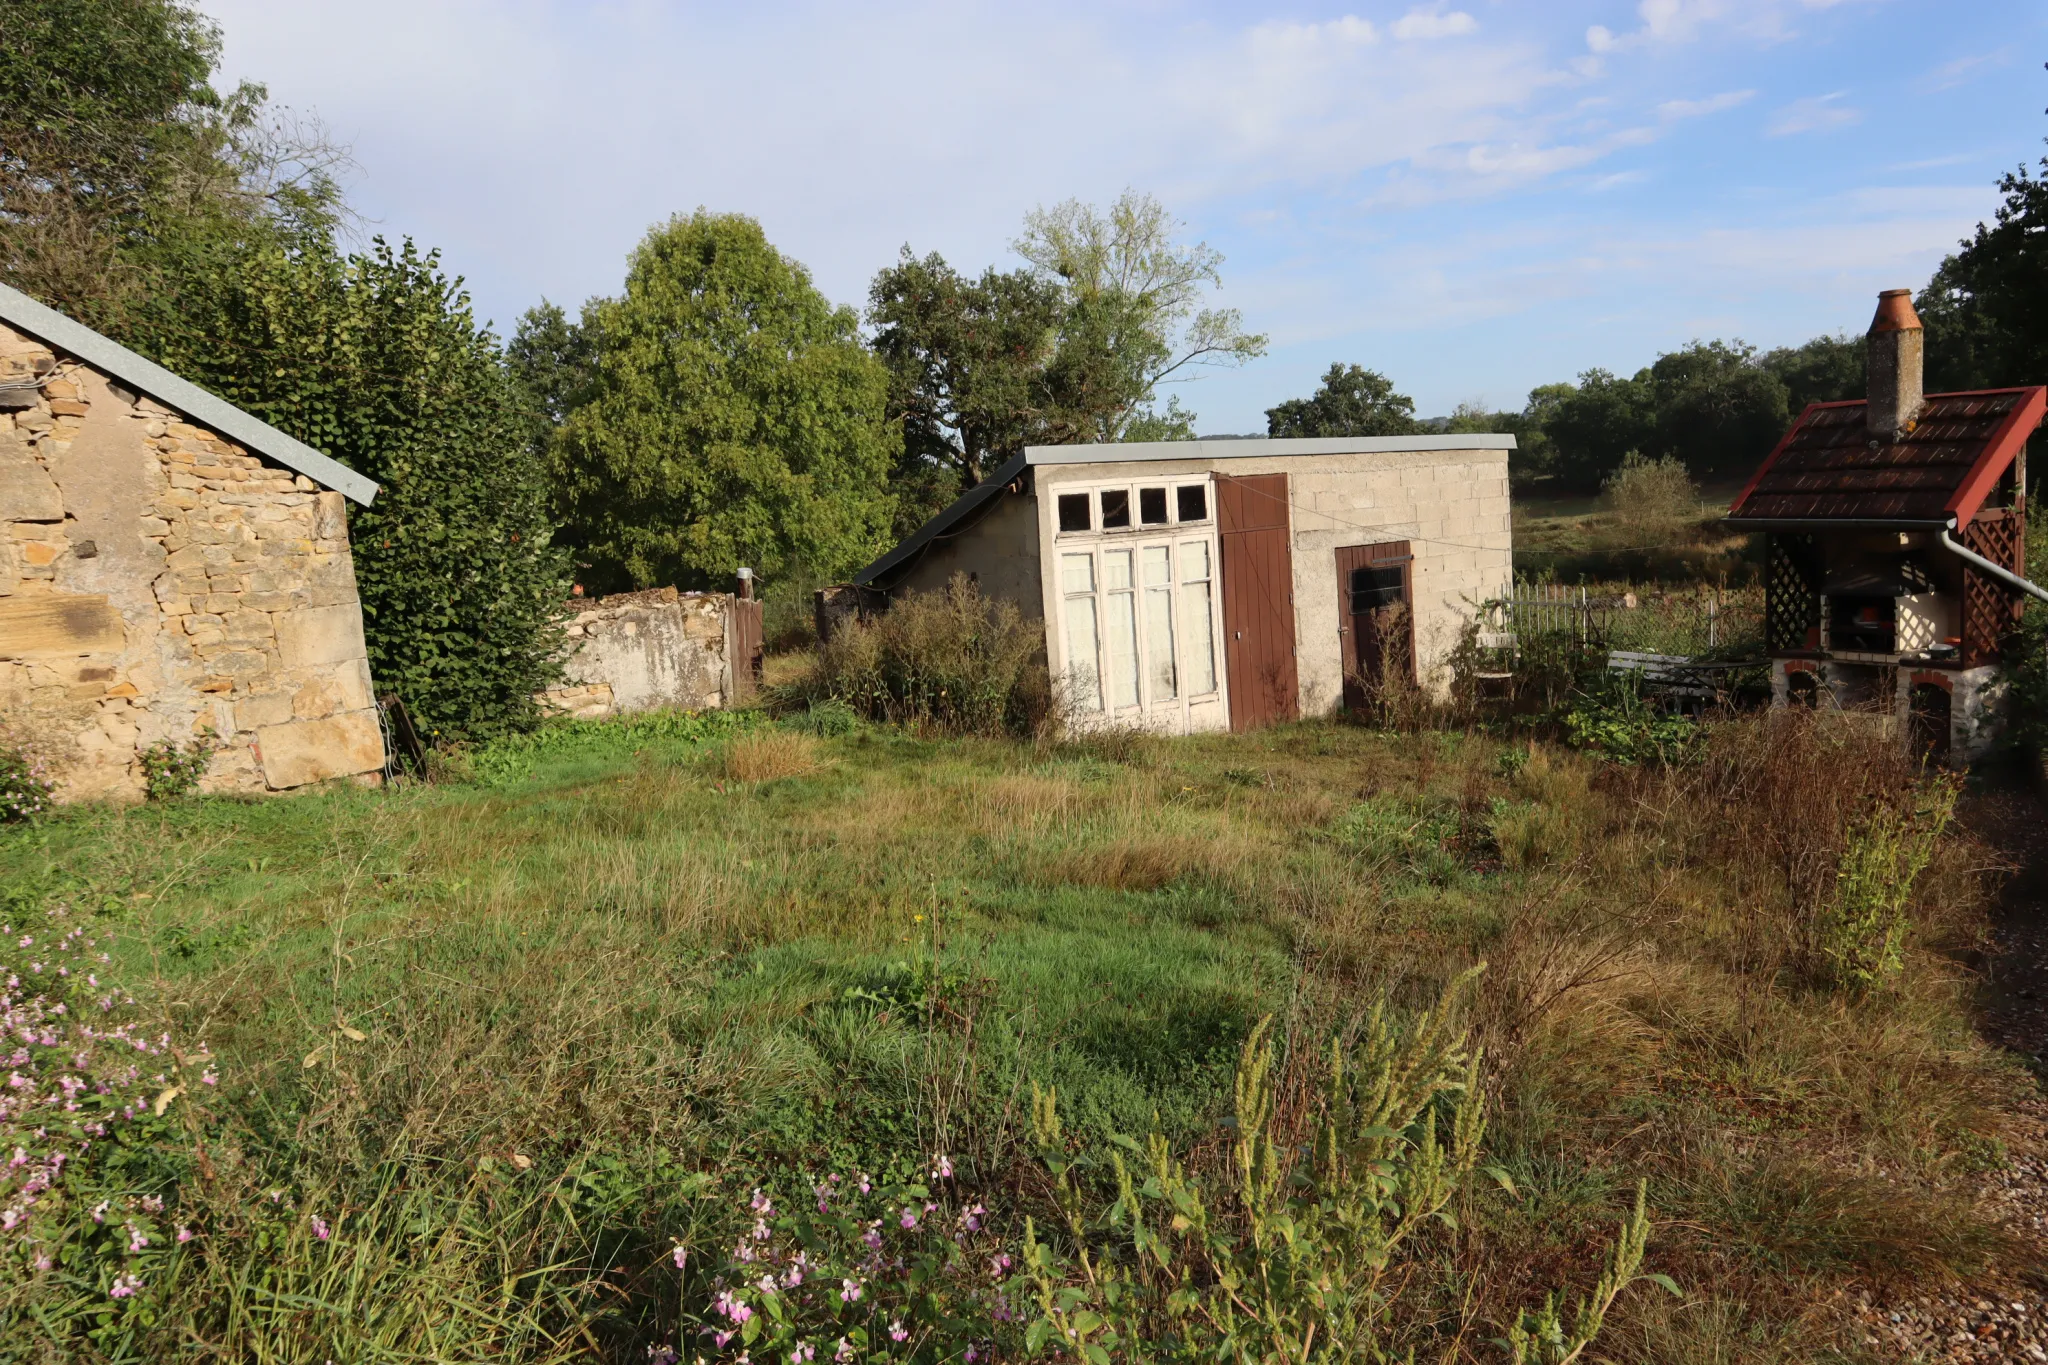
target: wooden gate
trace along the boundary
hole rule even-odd
[[[1231,729],[1241,732],[1298,716],[1298,684],[1287,475],[1215,476]]]
[[[1407,540],[1339,548],[1335,551],[1345,707],[1356,710],[1367,706],[1387,683],[1415,684],[1412,596],[1412,550]]]
[[[732,681],[732,696],[727,700],[728,705],[751,699],[758,691],[762,681],[763,663],[763,625],[762,602],[733,595],[728,598],[729,604],[727,649]]]

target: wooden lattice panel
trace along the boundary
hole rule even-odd
[[[2019,593],[1987,574],[1966,566],[1963,575],[1961,652],[1965,667],[1996,662],[2006,639],[2018,628],[2024,603]],[[1982,513],[1964,528],[1961,542],[1968,548],[2015,573],[2024,573],[2024,517],[2020,508]]]
[[[1772,534],[1768,539],[1765,630],[1768,650],[1773,653],[1805,651],[1810,648],[1809,633],[1820,625],[1820,599],[1813,536],[1804,534]]]

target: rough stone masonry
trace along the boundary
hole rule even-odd
[[[58,780],[60,799],[134,799],[143,792],[140,752],[152,743],[210,737],[217,747],[201,785],[206,790],[277,791],[335,778],[374,779],[384,762],[347,532],[344,497],[223,437],[35,337],[0,325],[0,723],[38,748]]]

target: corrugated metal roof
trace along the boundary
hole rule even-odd
[[[2031,387],[1929,396],[1913,430],[1893,442],[1874,441],[1867,432],[1864,400],[1808,406],[1732,507],[1728,520],[1740,523],[1851,521],[1927,525],[1970,521],[2041,420],[2048,405],[2048,389]]]
[[[201,426],[265,456],[367,507],[380,489],[375,482],[114,341],[4,284],[0,284],[0,320],[70,355],[188,417]]]

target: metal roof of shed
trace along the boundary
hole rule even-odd
[[[380,489],[375,482],[122,345],[5,285],[0,283],[0,320],[86,363],[109,376],[192,419],[196,423],[261,454],[367,507]]]
[[[1802,523],[1852,522],[1867,525],[1929,527],[1969,523],[2048,411],[2048,389],[2035,386],[1927,396],[1913,430],[1891,442],[1874,441],[1867,430],[1865,400],[1810,404],[1765,461],[1730,509],[1728,523],[1759,529]]]
[[[1031,466],[1041,466],[1348,454],[1494,450],[1503,451],[1517,449],[1516,437],[1502,432],[1374,437],[1207,439],[1191,441],[1104,443],[1027,447],[885,554],[854,575],[854,583],[867,586],[912,558],[934,541],[958,533],[970,517],[983,509]]]

